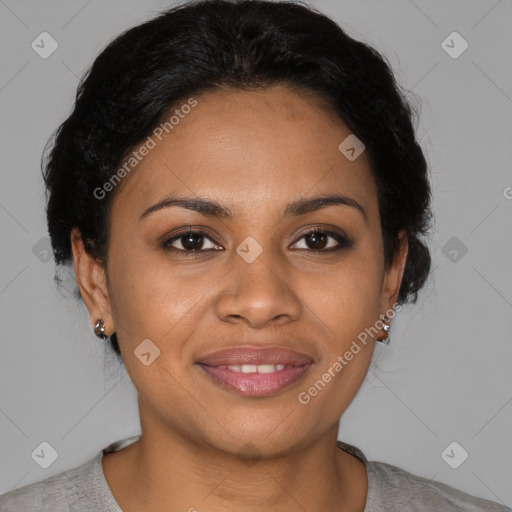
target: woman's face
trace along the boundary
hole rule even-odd
[[[143,432],[174,432],[228,453],[238,453],[248,442],[262,453],[281,453],[314,440],[331,429],[358,392],[367,371],[375,344],[369,336],[366,344],[358,341],[359,351],[349,360],[344,356],[362,331],[372,326],[395,303],[407,252],[385,273],[376,188],[364,150],[356,159],[349,159],[337,148],[351,132],[344,124],[282,85],[259,92],[223,91],[196,96],[197,106],[181,110],[180,119],[156,144],[124,180],[113,204],[108,259],[108,290],[99,276],[95,282],[98,286],[86,301],[93,323],[100,317],[105,320],[107,335],[116,330],[126,368],[138,392]],[[262,368],[257,385],[255,375],[218,367],[212,371],[224,378],[228,371],[238,373],[227,378],[235,386],[221,385],[199,363],[215,351],[243,346],[262,347],[278,346],[301,353],[312,363],[299,368]],[[143,214],[148,208],[170,197],[215,203],[222,208],[186,209],[175,204]],[[312,197],[344,195],[351,204],[307,203]],[[289,208],[298,201],[306,201],[307,207]],[[100,305],[101,289],[106,295],[107,303]],[[89,275],[102,276],[95,266]],[[188,229],[202,233],[187,235]],[[331,379],[321,377],[330,370]]]

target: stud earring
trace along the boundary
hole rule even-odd
[[[377,339],[377,342],[387,345],[390,343],[390,334],[389,336],[390,329],[390,325],[389,320],[385,315],[381,315],[382,323],[382,327],[386,334],[386,337],[382,339]]]
[[[105,339],[108,337],[105,333],[105,327],[104,323],[102,319],[98,319],[96,324],[95,325],[94,329],[94,333],[97,337],[101,339]]]

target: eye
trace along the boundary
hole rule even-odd
[[[190,229],[162,242],[162,248],[165,250],[180,253],[186,256],[196,256],[211,250],[217,250],[218,245],[214,241],[208,234],[202,231]],[[205,244],[205,240],[209,241]],[[208,248],[208,243],[211,245]]]
[[[207,252],[215,250],[223,250],[218,248],[220,247],[205,231],[189,229],[185,232],[183,232],[163,241],[161,245],[164,250],[169,251],[186,256],[198,256]],[[345,236],[340,233],[319,229],[313,229],[303,234],[294,245],[303,243],[303,247],[296,247],[296,249],[305,250],[309,252],[328,253],[352,247],[353,242]]]
[[[310,250],[310,252],[332,252],[352,247],[352,241],[345,236],[339,233],[318,229],[313,229],[302,235],[302,236],[296,244],[304,240],[304,246],[297,249],[303,249]]]

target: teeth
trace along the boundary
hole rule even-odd
[[[250,373],[257,372],[258,368],[258,366],[257,365],[253,365],[243,364],[245,365],[241,365],[240,370],[243,373]]]
[[[282,364],[272,365],[274,364],[267,364],[255,365],[245,364],[243,365],[231,365],[227,366],[227,369],[237,372],[246,373],[271,373],[282,370],[286,367]]]
[[[272,373],[276,371],[276,366],[271,364],[265,364],[261,365],[258,365],[257,369],[258,373]]]

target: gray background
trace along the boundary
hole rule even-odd
[[[311,3],[340,23],[352,36],[367,41],[388,57],[400,82],[423,101],[418,135],[431,167],[434,194],[435,226],[431,241],[435,271],[416,305],[407,306],[392,323],[392,345],[378,348],[364,387],[341,421],[340,438],[361,448],[369,459],[383,461],[489,499],[512,505],[512,379],[511,374],[512,338],[512,169],[512,71],[510,65],[512,2],[505,0],[442,1],[398,0],[388,1],[318,0]],[[1,157],[0,219],[2,248],[0,278],[1,349],[0,366],[0,493],[37,481],[82,463],[112,441],[140,432],[135,391],[126,373],[92,333],[84,305],[73,297],[74,272],[64,272],[64,288],[55,289],[44,215],[44,192],[38,164],[45,141],[70,112],[79,78],[108,41],[128,27],[149,18],[172,1],[29,1],[0,0],[1,68],[0,90],[1,126]],[[39,468],[30,455],[43,440],[52,444],[59,456],[48,469]],[[43,60],[30,46],[42,31],[48,31],[60,46],[51,56]],[[455,440],[470,454],[458,470],[449,467],[440,454]],[[455,30],[470,44],[465,53],[454,59],[443,50],[441,42]]]

